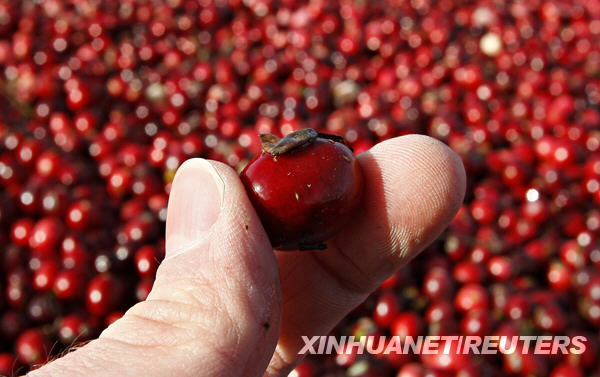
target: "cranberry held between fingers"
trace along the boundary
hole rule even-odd
[[[270,134],[261,135],[263,152],[248,164],[241,174],[241,179],[269,237],[274,248],[285,250],[299,249],[304,250],[325,249],[324,242],[336,234],[345,224],[358,204],[362,193],[362,174],[358,161],[340,136],[321,134],[312,129],[303,129],[291,133],[282,139]]]

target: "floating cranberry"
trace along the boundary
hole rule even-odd
[[[39,267],[35,271],[33,275],[32,284],[34,289],[42,291],[51,289],[54,283],[58,271],[58,267],[57,262],[51,259],[42,261]]]
[[[398,298],[393,293],[389,292],[390,293],[382,293],[377,302],[372,316],[373,319],[378,326],[382,328],[388,328],[392,322],[397,315],[399,310],[399,305]]]
[[[454,300],[456,308],[461,311],[465,312],[476,309],[484,310],[488,309],[489,301],[488,295],[484,287],[478,284],[467,284],[460,288],[456,295]]]
[[[63,317],[60,321],[58,327],[58,335],[61,342],[66,345],[72,345],[75,341],[79,342],[84,341],[89,337],[91,330],[89,326],[81,315],[73,314]]]
[[[53,289],[57,297],[62,300],[70,300],[74,299],[79,296],[82,292],[82,286],[83,280],[80,272],[76,270],[72,269],[64,270],[58,272],[54,280]]]
[[[81,231],[86,229],[93,221],[92,205],[90,201],[85,199],[76,202],[71,205],[67,211],[66,216],[66,223],[68,227],[72,229]]]
[[[14,374],[14,372],[18,369],[18,365],[15,358],[12,354],[8,353],[0,353],[0,375],[4,375],[9,376]]]
[[[24,363],[31,365],[45,362],[49,351],[48,340],[44,334],[38,329],[30,329],[23,332],[16,341],[15,347],[19,360]]]
[[[28,218],[24,218],[18,220],[13,223],[11,230],[11,239],[14,244],[21,247],[24,247],[28,245],[34,226],[34,221]]]
[[[46,217],[37,222],[32,230],[29,239],[29,245],[33,252],[45,255],[56,253],[64,228],[61,222],[57,218],[51,217]]]
[[[86,307],[91,314],[99,316],[104,315],[113,309],[118,300],[118,296],[115,291],[115,282],[111,277],[103,275],[98,275],[89,282],[86,293]]]
[[[140,277],[152,277],[155,273],[158,266],[158,252],[154,246],[147,245],[142,247],[136,251],[134,258],[136,268]]]

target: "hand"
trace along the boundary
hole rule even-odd
[[[230,168],[220,163],[199,159],[188,160],[178,169],[170,195],[166,229],[166,258],[159,267],[153,288],[146,300],[135,305],[120,319],[104,330],[98,339],[30,373],[31,376],[270,376],[285,376],[302,357],[297,354],[304,344],[300,336],[324,335],[351,310],[363,301],[380,283],[434,240],[453,218],[463,199],[465,188],[465,173],[458,156],[442,143],[426,136],[410,135],[384,141],[358,157],[365,176],[365,191],[359,214],[341,233],[329,242],[327,250],[312,252],[273,252],[268,239],[236,173]]]

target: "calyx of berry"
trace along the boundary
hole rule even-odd
[[[318,137],[341,143],[346,145],[345,141],[341,136],[328,134],[318,133],[315,129],[307,128],[292,132],[284,137],[280,138],[272,134],[259,134],[263,150],[263,151],[272,155],[275,156],[281,155],[301,146],[311,143]]]

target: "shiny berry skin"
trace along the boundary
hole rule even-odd
[[[105,327],[107,327],[119,319],[124,315],[124,312],[118,311],[114,311],[109,313],[108,313],[105,318]]]
[[[454,297],[455,306],[459,311],[466,312],[472,310],[479,309],[484,310],[488,309],[489,304],[489,300],[487,292],[485,288],[481,285],[472,283],[464,285],[456,294],[455,299]]]
[[[362,173],[358,162],[351,151],[339,137],[323,135],[311,129],[303,129],[280,139],[273,135],[260,135],[264,151],[248,164],[241,174],[241,179],[269,237],[274,248],[285,250],[302,249],[321,249],[325,247],[323,243],[335,235],[345,224],[344,220],[349,218],[359,202],[362,192]]]
[[[408,336],[415,338],[420,334],[423,328],[423,324],[421,318],[417,314],[413,312],[407,311],[397,316],[393,321],[390,327],[391,334],[394,336],[398,336],[402,341]]]
[[[387,292],[381,294],[376,304],[373,312],[372,317],[375,322],[381,328],[388,328],[394,319],[397,315],[400,309],[398,299],[395,294],[391,292]]]
[[[66,218],[66,223],[69,228],[80,231],[85,230],[89,226],[92,221],[93,214],[92,213],[92,206],[89,200],[81,200],[74,203],[68,208]]]
[[[150,245],[146,245],[137,250],[134,257],[135,264],[139,277],[150,277],[154,275],[158,266],[157,255],[157,251],[155,247]]]
[[[81,315],[74,314],[70,314],[62,318],[59,323],[58,328],[58,334],[59,338],[63,344],[68,345],[72,345],[74,341],[80,341],[85,340],[87,336],[89,336],[91,330],[89,326]]]
[[[12,354],[8,353],[0,353],[0,375],[4,376],[8,376],[13,375],[13,374],[18,368],[15,358]]]
[[[51,289],[54,283],[58,270],[58,265],[55,260],[50,259],[48,260],[42,261],[38,269],[34,272],[32,281],[32,285],[34,289],[41,291],[47,290]]]
[[[57,250],[58,243],[59,243],[64,229],[63,224],[56,218],[50,217],[46,217],[37,222],[31,232],[31,235],[29,239],[29,245],[32,251],[39,254],[47,255],[55,253]]]
[[[139,301],[143,301],[146,299],[150,292],[152,288],[154,282],[153,279],[151,279],[145,278],[147,279],[140,280],[137,285],[135,291],[136,299]]]
[[[11,230],[11,239],[13,243],[18,246],[23,247],[28,245],[29,239],[35,224],[34,221],[28,218],[24,218],[18,220],[13,223]]]
[[[115,292],[114,294],[115,286],[114,282],[110,277],[103,275],[98,275],[91,280],[87,287],[86,296],[86,307],[91,314],[100,316],[108,313],[113,307],[116,302],[117,302]]]
[[[83,279],[80,272],[75,269],[69,269],[67,270],[63,270],[58,272],[54,280],[53,288],[54,292],[59,299],[64,300],[69,300],[77,298],[82,293],[82,287]]]
[[[15,345],[15,349],[19,360],[26,364],[32,365],[46,361],[48,349],[48,342],[46,338],[39,329],[30,329],[23,332],[17,339]]]

